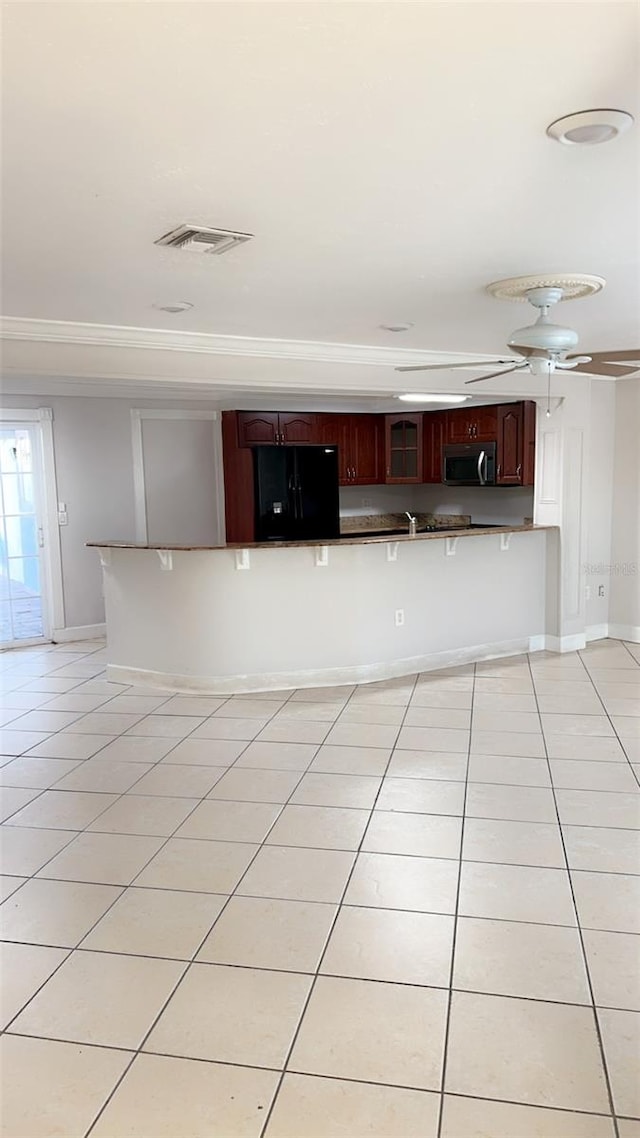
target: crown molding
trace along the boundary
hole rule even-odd
[[[444,370],[449,363],[463,361],[467,356],[477,369],[478,354],[431,351],[392,347],[268,338],[241,337],[216,334],[36,319],[6,316],[0,318],[0,337],[7,340],[101,346],[231,356],[390,367],[405,365],[442,363]],[[486,356],[486,366],[495,366],[496,354]]]

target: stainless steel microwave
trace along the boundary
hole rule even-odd
[[[482,443],[460,444],[446,444],[443,449],[443,465],[442,482],[448,485],[485,486],[496,485],[496,441]]]

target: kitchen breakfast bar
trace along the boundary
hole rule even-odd
[[[108,647],[108,680],[130,684],[153,685],[180,692],[235,693],[368,682],[543,648],[555,605],[555,586],[549,587],[557,560],[558,531],[553,527],[523,525],[420,533],[416,535],[346,536],[330,541],[207,547],[153,546],[114,541],[93,542],[103,567]]]

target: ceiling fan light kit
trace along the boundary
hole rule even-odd
[[[600,108],[578,112],[558,119],[548,126],[546,132],[549,137],[565,145],[595,145],[613,140],[632,126],[634,119],[630,112],[609,108]]]

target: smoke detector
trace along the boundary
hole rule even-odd
[[[253,235],[244,233],[194,225],[185,223],[156,240],[155,244],[194,252],[218,255],[227,251],[235,246],[249,241]]]

